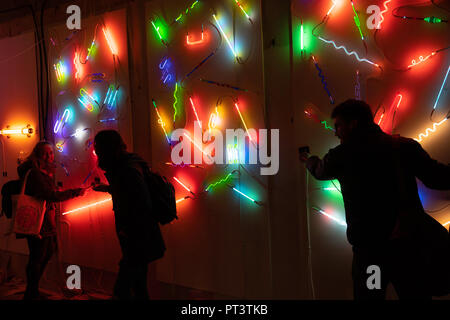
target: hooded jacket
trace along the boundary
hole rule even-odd
[[[420,179],[427,187],[433,189],[446,190],[450,189],[450,166],[442,164],[430,157],[417,141],[408,138],[388,135],[381,130],[378,125],[374,125],[352,135],[352,139],[330,150],[322,160],[315,156],[309,158],[306,165],[313,176],[320,180],[338,179],[341,187],[345,210],[347,226],[347,238],[351,245],[358,247],[376,247],[384,244],[391,239],[413,237],[425,212],[419,197],[416,178]]]
[[[135,154],[125,152],[119,158],[111,167],[106,170],[105,175],[109,183],[109,192],[112,196],[116,230],[124,258],[134,262],[149,262],[162,257],[165,251],[165,246],[157,220],[152,216],[152,201],[145,177],[146,172],[149,170],[147,162]]]
[[[46,209],[40,234],[43,237],[56,235],[55,208],[55,202],[59,202],[71,199],[78,196],[80,193],[81,189],[71,189],[63,191],[58,191],[55,185],[53,178],[39,169],[33,166],[32,161],[28,160],[18,166],[17,171],[20,179],[23,183],[26,173],[30,171],[25,189],[25,194],[46,201]]]

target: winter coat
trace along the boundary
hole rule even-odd
[[[313,176],[320,180],[338,179],[340,184],[344,203],[347,226],[347,238],[351,245],[358,247],[376,247],[384,244],[391,239],[413,237],[425,213],[419,197],[416,178],[420,179],[428,188],[443,190],[450,190],[450,166],[442,164],[430,157],[417,141],[399,136],[392,136],[382,132],[378,125],[374,125],[368,129],[358,132],[353,139],[330,150],[322,160],[315,156],[310,157],[305,164]]]
[[[27,172],[31,170],[28,176],[27,183],[25,189],[25,194],[42,200],[46,200],[46,209],[40,233],[41,237],[56,235],[55,208],[55,203],[71,199],[79,195],[82,189],[71,189],[63,191],[58,191],[55,185],[53,178],[47,174],[32,165],[32,161],[27,161],[18,166],[17,170],[20,178],[23,181]]]
[[[106,171],[105,175],[109,183],[109,192],[112,196],[116,230],[124,258],[132,262],[150,262],[162,257],[166,249],[157,220],[152,216],[152,203],[150,193],[146,183],[145,174],[146,170],[149,170],[146,162],[136,154],[130,153],[124,153],[111,169]]]

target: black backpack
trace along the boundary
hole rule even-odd
[[[6,182],[2,187],[1,191],[2,199],[2,208],[1,213],[5,215],[8,219],[11,219],[12,217],[13,204],[12,201],[12,195],[16,195],[20,193],[22,184],[21,180],[13,180]]]
[[[174,219],[178,219],[176,209],[175,190],[173,184],[168,181],[166,177],[162,176],[158,173],[152,171],[147,167],[144,172],[147,184],[149,189],[153,207],[152,210],[155,217],[158,222],[162,225],[167,224],[173,221]]]

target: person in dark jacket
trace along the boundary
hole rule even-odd
[[[146,181],[146,174],[149,170],[147,163],[137,155],[126,151],[126,146],[118,132],[113,130],[105,130],[98,133],[94,140],[94,146],[98,159],[98,166],[104,171],[109,184],[97,184],[93,189],[97,191],[109,192],[112,196],[116,230],[123,256],[119,264],[119,271],[114,288],[114,299],[127,299],[148,300],[147,280],[148,263],[162,257],[165,251],[165,246],[157,220],[152,215],[152,205],[151,196]]]
[[[309,157],[307,153],[300,154],[300,159],[316,179],[325,180],[337,179],[340,184],[344,203],[347,227],[347,238],[353,249],[352,275],[355,299],[385,299],[385,294],[388,283],[392,283],[400,299],[418,298],[423,299],[430,299],[431,295],[428,289],[424,272],[426,263],[418,255],[421,240],[418,234],[426,214],[423,208],[419,197],[416,178],[420,179],[429,189],[450,190],[450,167],[432,159],[415,140],[385,133],[373,121],[373,116],[370,106],[364,102],[350,99],[340,104],[332,111],[332,117],[335,121],[336,136],[340,138],[340,145],[332,149],[321,159],[316,156]],[[381,273],[381,289],[370,289],[366,283],[370,274],[367,270],[370,265],[379,266]]]
[[[29,157],[16,169],[22,182],[29,171],[25,190],[25,194],[42,200],[46,200],[46,208],[42,225],[39,236],[33,236],[17,235],[18,238],[26,237],[29,250],[29,260],[26,268],[27,282],[26,290],[24,296],[24,300],[39,299],[40,297],[38,288],[40,279],[48,262],[57,249],[55,214],[55,203],[68,200],[76,197],[84,195],[85,189],[82,188],[60,191],[55,187],[54,174],[55,169],[53,148],[50,143],[43,141],[37,143]]]

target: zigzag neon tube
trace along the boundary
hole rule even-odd
[[[201,123],[198,116],[194,103],[191,97],[189,98],[190,100],[190,102],[193,110],[195,114],[197,120],[200,126],[201,129]]]
[[[174,123],[176,120],[176,116],[178,113],[177,107],[176,107],[178,100],[178,99],[176,94],[178,89],[178,85],[176,82],[174,91],[173,95],[174,99],[173,107],[174,111],[173,119]]]
[[[322,214],[334,221],[343,226],[347,226],[346,222],[343,221],[337,218],[336,218],[322,210],[318,208],[314,207],[311,208],[317,211],[317,212]]]
[[[70,113],[69,109],[65,109],[65,110],[60,120],[58,120],[55,122],[54,131],[55,134],[59,132],[63,125],[63,124],[67,123],[69,116],[70,118]]]
[[[90,204],[86,206],[85,206],[72,210],[62,213],[62,215],[64,215],[76,212],[92,207],[96,206],[103,203],[108,202],[112,200],[112,198],[107,198],[107,199],[97,202]]]
[[[418,139],[413,139],[416,140],[417,142],[421,142],[423,139],[428,137],[430,133],[434,133],[438,127],[448,120],[448,118],[444,118],[442,121],[433,124],[432,128],[428,128],[426,129],[424,134],[422,133],[419,134]]]
[[[184,13],[182,12],[175,20],[175,22],[177,22],[184,16],[182,15],[187,15],[195,6],[199,1],[198,0],[194,2],[191,6],[186,9]]]
[[[434,105],[433,109],[436,109],[437,104],[439,100],[444,86],[447,80],[450,70],[450,64],[447,71],[447,72],[441,87],[437,98]]]
[[[249,137],[249,140],[253,142],[253,140],[248,130],[247,126],[241,113],[239,109],[239,107],[237,103],[238,102],[235,102],[235,106],[238,112],[242,122],[244,126]]]
[[[313,55],[312,54],[312,58],[316,68],[318,71],[318,75],[321,79],[322,84],[324,89],[328,95],[330,100],[330,104],[334,104],[334,99],[331,94],[328,88],[327,83],[325,80],[322,69],[319,66]]]
[[[213,14],[213,18],[214,18],[219,28],[227,43],[235,58],[237,58],[237,55],[232,46],[228,38],[222,28],[218,20],[215,15],[216,14]]]
[[[220,184],[224,183],[228,181],[232,175],[232,173],[229,173],[226,177],[214,183],[209,184],[205,190],[206,191],[207,191],[211,188],[215,187]]]
[[[75,74],[75,79],[78,80],[81,78],[82,66],[82,65],[80,62],[80,54],[77,50],[74,55],[73,64],[74,62]]]
[[[335,42],[332,40],[327,40],[319,36],[318,38],[324,42],[331,44],[335,47],[336,50],[343,49],[348,56],[354,55],[356,59],[360,62],[365,62],[377,67],[381,67],[379,65],[375,63],[364,58],[365,59],[361,59],[357,53],[353,51],[351,52],[350,52],[343,46],[337,46]]]
[[[156,103],[154,99],[152,99],[152,102],[157,113],[158,117],[158,122],[161,126],[168,142],[170,146],[171,143],[169,138],[165,129],[165,125],[164,121],[163,121],[158,109],[156,105]]]
[[[391,0],[386,0],[388,1],[385,1],[383,5],[384,5],[385,9],[386,10],[381,11],[380,14],[381,19],[379,23],[378,24],[377,29],[380,29],[381,27],[381,25],[384,20],[383,12],[384,13],[388,11],[388,9],[387,5],[390,1],[391,3]]]
[[[409,64],[408,69],[412,68],[412,67],[422,63],[427,60],[431,57],[435,55],[436,53],[437,52],[432,52],[432,53],[427,56],[428,57],[423,58],[423,56],[419,56],[419,60],[417,63],[415,59],[412,60],[410,66]]]

